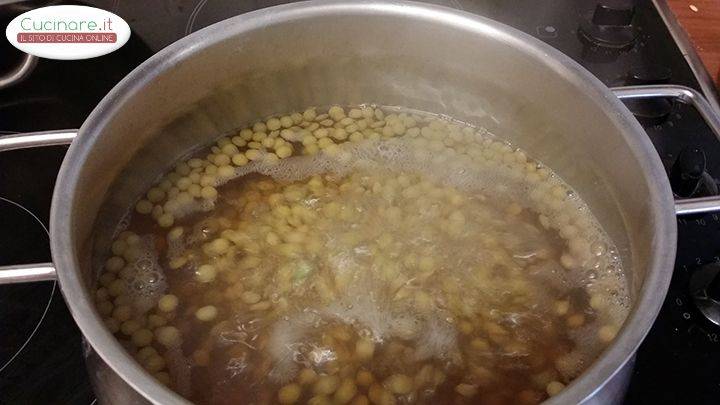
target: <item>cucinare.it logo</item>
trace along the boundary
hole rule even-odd
[[[18,16],[9,23],[6,30],[6,37],[11,44],[22,51],[43,58],[67,60],[92,58],[112,52],[124,45],[128,41],[130,34],[129,25],[120,17],[110,12],[96,8],[83,6],[64,5],[39,8],[29,11]]]

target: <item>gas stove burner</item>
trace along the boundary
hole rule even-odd
[[[684,198],[695,197],[714,196],[719,194],[718,189],[718,185],[714,178],[707,171],[707,159],[704,150],[699,146],[694,145],[683,148],[671,168],[669,176],[672,189],[676,196]]]
[[[667,66],[656,64],[650,65],[633,66],[628,73],[627,81],[627,85],[639,85],[662,84],[668,84],[672,77],[672,70]]]
[[[720,264],[716,263],[712,263],[699,268],[695,271],[690,280],[690,291],[694,301],[699,310],[708,320],[720,327]]]
[[[43,283],[10,285],[0,286],[0,329],[2,333],[2,344],[0,344],[0,380],[3,376],[3,372],[23,350],[34,336],[49,309],[56,286],[56,281]],[[0,234],[0,265],[5,265],[46,261],[49,250],[49,241],[47,227],[30,211],[21,205],[4,197],[0,197],[0,216],[3,225]]]
[[[672,99],[657,98],[655,99],[631,100],[623,101],[628,109],[632,112],[636,119],[644,126],[650,126],[659,125],[666,121],[673,109],[674,103]]]
[[[637,32],[633,25],[633,18],[635,10],[633,2],[625,0],[606,0],[597,4],[595,9],[591,15],[587,15],[581,20],[580,27],[578,31],[580,38],[591,45],[609,49],[624,50],[630,49],[634,46],[637,36]]]

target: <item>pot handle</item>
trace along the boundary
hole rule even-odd
[[[56,280],[56,272],[52,263],[36,263],[38,264],[0,266],[0,285],[53,280]]]
[[[15,134],[0,137],[0,152],[13,150],[56,145],[65,145],[70,144],[77,134],[77,130],[58,130],[56,131],[49,131]],[[56,279],[56,272],[53,263],[38,263],[34,264],[0,266],[0,285],[7,284],[42,281],[52,280]]]
[[[43,131],[39,132],[21,133],[3,136],[0,137],[0,152],[21,149],[25,149],[39,147],[61,145],[66,145],[70,144],[77,134],[79,130],[71,129],[65,130]]]
[[[611,89],[615,95],[621,100],[628,99],[673,98],[681,102],[691,105],[696,108],[708,126],[713,132],[720,142],[720,114],[713,109],[703,95],[691,88],[685,86],[673,85],[643,85],[637,86],[615,87]],[[720,211],[720,196],[681,199],[675,198],[675,209],[676,215],[687,215],[704,213],[716,211]]]

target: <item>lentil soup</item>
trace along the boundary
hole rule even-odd
[[[335,105],[319,113],[317,108],[257,122],[182,160],[143,195],[115,233],[111,251],[100,274],[95,298],[106,325],[150,374],[195,403],[206,404],[380,404],[534,404],[558,393],[587,367],[613,339],[629,309],[626,282],[616,250],[580,197],[548,168],[484,130],[444,117],[403,109],[365,105],[346,108]]]

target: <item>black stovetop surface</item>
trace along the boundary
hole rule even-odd
[[[688,292],[688,277],[702,264],[720,261],[720,217],[720,213],[685,217],[678,220],[678,252],[672,283],[659,317],[638,352],[635,369],[626,400],[627,404],[662,403],[714,404],[720,402],[720,328],[706,321],[694,307]],[[89,404],[95,401],[84,365],[81,337],[54,282],[0,287],[0,404]],[[609,86],[630,84],[627,78],[634,69],[671,69],[670,83],[699,88],[698,84],[650,0],[636,0],[633,24],[639,37],[632,47],[618,51],[589,45],[578,36],[580,20],[596,6],[593,0],[455,0],[434,2],[487,16],[508,24],[539,38],[575,59]],[[0,134],[63,128],[77,128],[104,94],[128,72],[153,53],[140,37],[133,35],[129,43],[115,53],[85,61],[60,61],[42,60],[27,81],[13,88],[0,91]],[[0,265],[49,261],[47,226],[51,195],[57,171],[67,147],[53,147],[41,149],[0,153]],[[720,144],[691,107],[678,103],[658,107],[654,103],[650,108],[667,108],[669,115],[643,124],[668,170],[683,147],[695,145],[703,148],[708,160],[708,172],[716,178],[720,177]],[[175,37],[239,13],[279,3],[274,1],[224,2],[167,0],[156,2],[166,17],[183,21],[172,26],[179,27]],[[126,17],[132,28],[143,21],[125,14],[129,3],[107,2],[110,10]],[[5,41],[0,41],[0,72],[13,62],[4,55],[18,56]],[[6,23],[0,6],[0,22]]]

